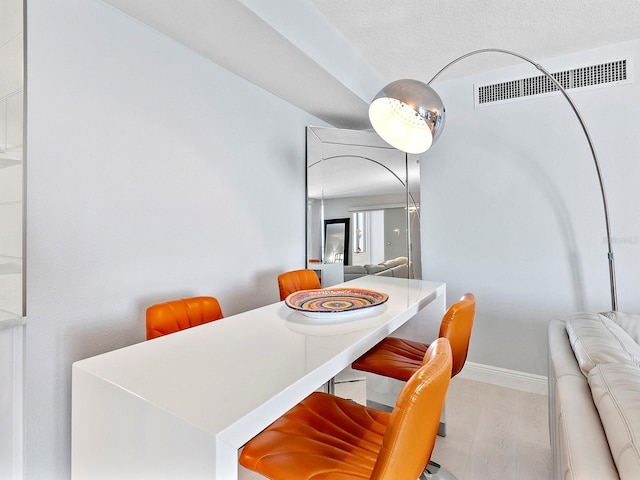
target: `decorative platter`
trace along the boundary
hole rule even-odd
[[[381,305],[388,300],[388,295],[380,292],[365,289],[349,288],[333,288],[331,289],[303,290],[290,294],[285,300],[285,304],[289,307],[300,312],[304,315],[313,318],[325,318],[350,314]]]

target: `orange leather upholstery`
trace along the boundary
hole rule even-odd
[[[441,338],[435,341],[424,356],[425,364],[416,371],[403,388],[391,413],[368,408],[349,400],[318,392],[312,394],[276,421],[247,444],[240,455],[240,464],[272,480],[368,479],[387,480],[417,479],[429,461],[434,446],[441,414],[451,375],[452,355],[448,339]]]
[[[301,269],[284,273],[278,276],[278,282],[280,294],[280,300],[284,300],[289,294],[302,290],[320,289],[321,287],[320,281],[315,271],[307,269]]]
[[[146,331],[148,340],[168,334],[223,318],[221,308],[217,299],[213,297],[201,296],[175,300],[150,306],[146,311]]]
[[[377,374],[405,381],[420,367],[423,357],[429,346],[423,343],[395,337],[387,337],[352,364],[352,368]],[[457,302],[450,307],[442,319],[439,332],[439,337],[447,338],[450,342],[453,354],[453,361],[452,376],[458,375],[466,360],[475,313],[475,297],[468,292]]]

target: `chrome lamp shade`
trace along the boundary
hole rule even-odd
[[[444,105],[438,94],[429,86],[419,81],[408,79],[393,81],[383,88],[372,101],[369,108],[369,118],[376,132],[390,145],[402,151],[413,154],[419,154],[429,149],[444,127],[445,115]]]

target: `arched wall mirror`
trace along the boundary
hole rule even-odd
[[[368,274],[372,274],[421,279],[419,200],[419,156],[408,155],[388,145],[374,132],[308,126],[306,133],[307,157],[307,265],[318,272],[325,287]]]

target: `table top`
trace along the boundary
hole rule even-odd
[[[379,291],[390,295],[387,302],[364,314],[325,322],[321,319],[311,319],[279,302],[203,325],[76,362],[74,367],[126,391],[233,445],[241,445],[287,410],[342,370],[358,357],[401,325],[445,291],[445,283],[376,276],[365,276],[340,285]]]

